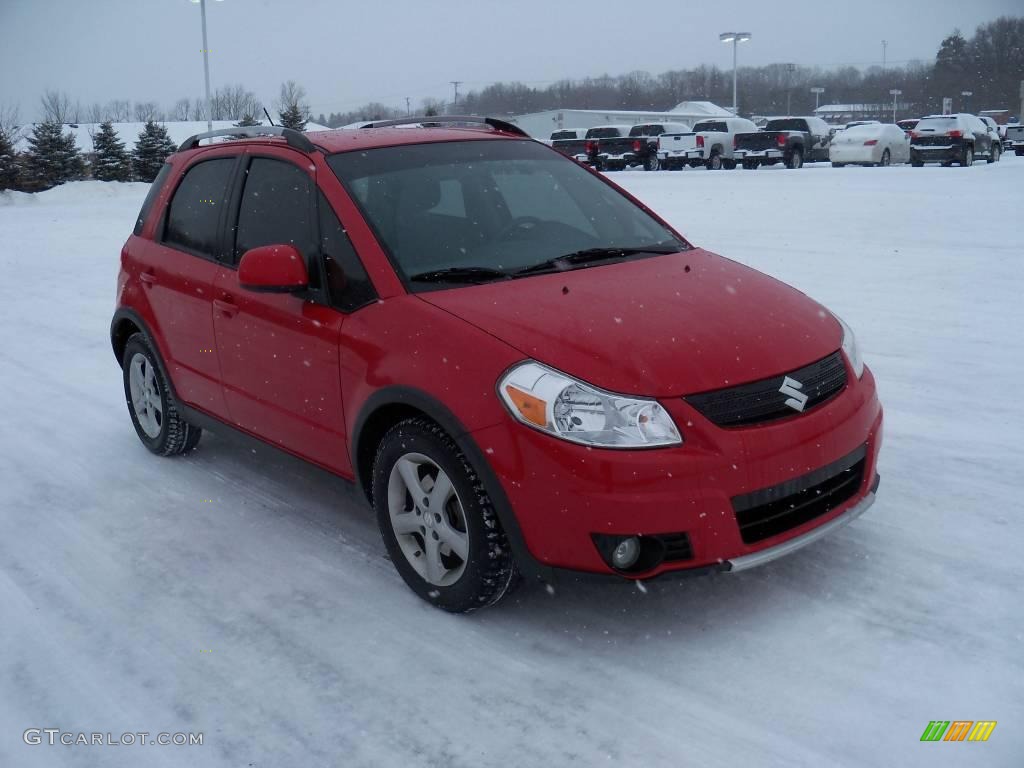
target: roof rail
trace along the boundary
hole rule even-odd
[[[362,126],[361,129],[421,124],[472,124],[487,125],[495,130],[530,138],[528,134],[521,128],[511,123],[490,117],[476,116],[446,115],[442,116],[415,116],[399,119],[375,121]]]
[[[238,126],[236,127],[208,131],[191,136],[178,147],[179,152],[192,149],[198,146],[201,140],[218,136],[255,137],[266,135],[284,137],[288,145],[305,152],[312,152],[316,150],[315,146],[303,133],[283,126]]]

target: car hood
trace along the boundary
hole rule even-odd
[[[625,394],[667,397],[719,389],[784,373],[829,355],[841,347],[841,327],[823,307],[795,289],[750,268],[701,249],[551,274],[417,294],[420,298],[484,330],[533,359],[604,389]]]

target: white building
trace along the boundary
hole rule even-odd
[[[689,125],[707,118],[733,116],[730,111],[706,101],[685,101],[664,112],[647,112],[623,110],[585,110],[575,109],[551,110],[512,117],[507,120],[521,127],[534,138],[547,139],[553,131],[571,128],[589,128],[601,125],[616,124],[632,125],[651,122],[675,122]]]

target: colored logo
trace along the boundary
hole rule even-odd
[[[799,412],[803,411],[809,398],[808,395],[800,391],[803,386],[801,382],[786,376],[778,392],[789,397],[784,404]]]
[[[996,726],[997,721],[930,721],[921,737],[920,741],[987,741]]]

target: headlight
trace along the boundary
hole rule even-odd
[[[853,330],[838,316],[833,314],[833,317],[840,323],[843,332],[842,349],[849,361],[857,378],[861,378],[864,368],[864,363],[859,350]]]
[[[499,383],[499,393],[513,416],[523,423],[557,437],[580,444],[612,448],[642,448],[682,444],[682,437],[668,413],[654,400],[620,396],[600,390],[535,362],[525,362],[511,369]]]

